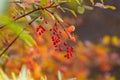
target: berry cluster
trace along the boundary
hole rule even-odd
[[[74,55],[72,55],[74,50],[75,49],[71,46],[67,44],[68,43],[61,40],[62,36],[62,32],[59,28],[59,26],[60,26],[58,22],[57,21],[54,25],[54,27],[50,29],[50,31],[52,34],[51,39],[53,43],[54,47],[56,51],[61,51],[59,52],[64,51],[68,52],[63,56],[68,59],[72,57]],[[44,26],[40,25],[36,28],[36,32],[40,35],[42,35],[46,30]],[[44,19],[44,23],[47,24],[48,24],[48,21],[45,21]],[[41,15],[40,17],[41,21],[43,18]],[[71,26],[69,29],[70,31]],[[68,30],[67,28],[66,30]]]
[[[61,41],[60,39],[61,35],[60,37],[60,31],[58,29],[58,23],[55,23],[53,28],[49,30],[52,32],[53,36],[51,38],[53,42],[53,44],[55,48],[55,50],[58,50],[59,45]],[[62,48],[59,48],[60,51],[62,51]]]
[[[45,26],[39,25],[40,26],[36,28],[36,32],[40,35],[41,35],[47,30],[43,27]]]
[[[62,51],[66,51],[68,53],[63,56],[67,58],[69,59],[71,56],[72,58],[72,54],[74,50],[74,48],[73,47],[68,45],[67,42],[62,42],[61,39],[61,33],[58,29],[58,25],[59,27],[58,23],[55,23],[53,28],[49,30],[52,32],[53,36],[51,38],[53,42],[53,44],[55,48],[55,50]],[[63,49],[63,47],[64,47],[64,48]]]
[[[64,55],[64,57],[68,58],[69,60],[70,56],[71,58],[74,51],[74,48],[71,46],[66,48],[67,54]]]

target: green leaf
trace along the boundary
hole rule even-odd
[[[93,7],[85,5],[83,7],[88,10],[93,10]]]
[[[58,21],[63,22],[62,18],[57,14],[54,14],[55,17]]]
[[[33,44],[36,45],[36,42],[35,41],[32,37],[27,31],[23,31],[20,36],[20,37],[28,46],[32,46]]]
[[[35,41],[30,34],[26,31],[23,31],[23,30],[23,26],[22,28],[21,25],[17,23],[14,23],[10,17],[6,16],[0,16],[0,21],[1,23],[7,25],[5,27],[11,31],[12,31],[17,37],[22,30],[23,32],[21,33],[19,37],[21,38],[19,39],[21,39],[29,46],[36,45],[36,42]]]
[[[68,8],[63,8],[66,10],[70,12],[76,17],[77,17],[77,15],[74,10],[72,10]]]
[[[83,3],[84,0],[80,0],[80,3]]]
[[[78,6],[77,9],[78,13],[83,14],[85,12],[85,8],[80,6]]]
[[[53,3],[54,1],[57,6],[59,4],[58,0],[52,0]]]
[[[45,7],[47,5],[48,1],[49,0],[41,0],[40,2],[40,6]]]
[[[74,0],[80,5],[81,4],[79,0]]]
[[[6,9],[8,5],[8,0],[0,0],[0,15],[2,15]]]
[[[25,10],[25,6],[24,8],[23,4],[19,3],[17,4],[19,8],[19,10]]]
[[[62,75],[60,71],[58,71],[58,80],[62,80]]]
[[[61,6],[57,7],[63,12],[65,12],[65,11]]]

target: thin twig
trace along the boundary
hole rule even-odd
[[[41,9],[39,8],[34,10],[33,10],[19,17],[14,20],[15,21],[20,19],[30,14],[39,10]]]
[[[31,11],[15,19],[14,21],[16,21],[34,12],[41,10],[45,10],[46,9],[47,11],[48,8],[52,8],[57,6],[58,5],[52,6],[54,3],[52,4],[51,5],[44,8],[39,8]],[[0,55],[0,57],[8,50],[19,37],[24,30],[25,28],[14,38],[14,40],[7,46],[9,47],[6,47]],[[6,25],[9,25],[7,24],[2,26],[1,25],[0,29],[4,28]],[[65,32],[67,32],[62,24],[59,22],[62,26]],[[29,24],[30,26],[31,24],[34,20]],[[49,10],[48,9],[48,11],[49,11]],[[57,19],[57,21],[58,21],[58,20]]]
[[[8,46],[9,47],[6,47],[0,55],[0,58],[10,47],[19,37],[24,30],[24,28],[15,38]]]
[[[54,16],[56,20],[60,25],[68,36],[70,40],[70,35],[69,34],[66,30],[65,26],[62,24],[60,22],[54,15],[55,14],[47,9],[45,9],[45,10]]]
[[[37,11],[46,9],[51,8],[57,7],[59,5],[51,6],[54,4],[51,4],[51,5],[44,8],[38,8],[31,11],[13,20],[16,21],[28,15]],[[6,25],[4,25],[0,27],[0,29],[4,28]]]
[[[28,24],[30,25],[40,16],[36,17],[30,22]]]

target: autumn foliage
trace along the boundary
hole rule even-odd
[[[89,41],[82,42],[82,41],[77,39],[77,34],[74,33],[77,26],[76,24],[66,22],[64,16],[63,16],[67,10],[70,14],[73,14],[74,18],[77,18],[77,15],[81,15],[85,13],[86,10],[94,10],[94,7],[105,9],[110,9],[115,11],[116,7],[112,5],[106,5],[103,0],[101,0],[98,2],[91,0],[88,2],[90,3],[88,6],[84,0],[6,0],[8,1],[4,4],[7,4],[11,7],[7,7],[7,11],[6,12],[4,11],[0,13],[0,65],[2,69],[0,74],[3,73],[2,70],[10,77],[12,72],[17,75],[19,74],[23,65],[26,65],[25,70],[28,69],[28,73],[33,76],[34,80],[57,80],[57,79],[61,80],[60,76],[62,72],[62,74],[63,80],[93,80],[91,79],[98,80],[117,80],[114,74],[112,74],[112,70],[117,66],[119,66],[119,56],[116,52],[112,51],[111,45],[113,47],[118,47],[120,43],[119,44],[119,39],[117,36],[113,36],[105,35],[102,39],[100,43],[96,44],[93,43]],[[72,5],[75,8],[71,8],[71,3]],[[57,76],[57,71],[58,73],[59,76]],[[111,72],[110,74],[108,73]]]

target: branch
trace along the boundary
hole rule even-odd
[[[24,30],[24,28],[15,38],[8,46],[8,47],[4,49],[2,53],[0,54],[0,58],[10,47],[19,37]]]
[[[24,17],[37,11],[46,9],[51,8],[53,8],[58,6],[60,5],[57,5],[53,6],[54,3],[51,4],[51,5],[44,8],[38,8],[31,11],[13,20],[16,21]],[[0,29],[4,28],[6,25],[4,25],[0,27]]]
[[[32,21],[27,24],[31,25],[38,17],[35,17]]]
[[[14,20],[15,21],[16,21],[30,14],[39,10],[41,10],[41,8],[40,8],[33,10],[19,17]]]
[[[48,10],[46,9],[51,8],[59,6],[59,5],[52,6],[55,4],[53,2],[51,5],[44,8],[39,8],[31,11],[13,20],[16,21],[34,12],[41,10]],[[9,47],[6,47],[0,55],[0,58],[3,54],[4,56],[4,54],[13,44],[19,37],[24,30],[25,28],[14,38],[14,40],[7,46]],[[69,37],[69,35],[66,30],[64,26],[57,20],[61,26],[62,26],[64,30],[68,35]],[[28,24],[31,25],[31,23],[35,21],[37,18],[34,19]],[[4,28],[6,25],[9,25],[7,24],[2,26],[1,25],[0,29]],[[49,13],[49,10],[48,11]],[[54,13],[53,12],[53,14],[54,14]]]
[[[54,15],[55,14],[47,9],[45,9],[45,10],[54,16],[56,20],[60,25],[68,36],[70,40],[70,37],[71,39],[70,35],[66,30],[65,26],[62,24],[60,22]]]

